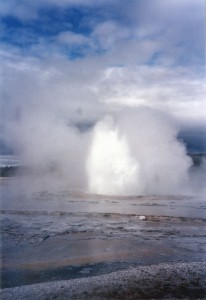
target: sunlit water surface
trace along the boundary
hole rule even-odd
[[[148,196],[119,196],[97,195],[68,190],[63,186],[56,187],[44,184],[38,185],[34,182],[12,178],[1,180],[1,221],[2,287],[8,287],[46,281],[74,278],[110,272],[114,270],[136,265],[156,263],[170,261],[194,261],[206,258],[206,203],[203,197],[178,195],[160,196],[156,195]],[[146,220],[142,221],[140,216],[145,216]]]

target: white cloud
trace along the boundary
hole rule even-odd
[[[57,38],[58,42],[66,44],[70,46],[75,45],[89,45],[91,43],[90,39],[85,36],[81,34],[74,33],[70,31],[65,31],[67,32],[61,32],[58,36]]]
[[[180,118],[189,118],[204,120],[206,117],[206,100],[205,102],[206,86],[204,80],[201,76],[198,78],[189,73],[186,73],[186,70],[179,68],[171,69],[160,67],[139,66],[137,67],[112,67],[105,70],[96,85],[96,92],[100,100],[107,104],[108,106],[113,105],[136,107],[143,105],[146,106],[159,109],[166,112],[169,112]]]
[[[66,124],[77,122],[94,122],[109,112],[123,109],[126,107],[132,107],[145,106],[163,111],[168,112],[181,119],[200,121],[206,120],[206,105],[205,96],[206,86],[203,78],[194,74],[187,69],[179,68],[171,68],[156,66],[145,66],[141,65],[137,66],[129,65],[120,67],[116,66],[111,67],[105,66],[105,61],[97,58],[88,57],[81,60],[77,60],[72,62],[63,57],[46,59],[26,58],[16,55],[5,55],[2,66],[3,76],[1,99],[2,106],[5,112],[3,116],[5,124],[13,122],[18,126],[18,122],[24,122],[24,118],[30,116],[32,121],[34,115],[48,115],[55,120],[62,120]]]
[[[157,61],[159,63],[170,63],[170,65],[184,64],[199,65],[203,64],[205,59],[204,43],[205,37],[205,10],[204,1],[200,0],[201,1],[179,1],[150,0],[146,1],[133,1],[127,8],[122,4],[122,11],[124,11],[124,22],[131,25],[130,26],[133,36],[140,40],[145,40],[158,43],[161,45],[160,51],[162,52]]]
[[[84,46],[88,47],[87,51],[83,51],[84,55],[99,53],[105,56],[105,60],[107,64],[128,64],[147,63],[151,61],[157,64],[170,66],[183,65],[200,68],[204,61],[204,38],[204,5],[203,1],[172,1],[154,0],[142,1],[120,2],[115,0],[111,2],[107,0],[98,1],[90,0],[65,0],[59,1],[55,0],[31,1],[22,0],[17,2],[13,0],[3,1],[0,5],[0,12],[3,15],[15,15],[20,18],[38,18],[38,8],[49,8],[52,4],[64,8],[79,5],[80,8],[88,5],[87,18],[83,22],[88,22],[91,32],[85,36],[84,33],[75,33],[64,28],[49,40],[44,36],[33,41],[29,49],[33,55],[54,55],[62,51],[58,43],[63,43],[69,47],[72,45]],[[102,12],[102,16],[95,16],[93,13],[89,14],[89,6],[92,10],[94,5],[101,6],[100,12]],[[104,4],[110,4],[110,6],[104,6]],[[18,33],[21,39],[21,32]]]
[[[112,48],[118,45],[116,44],[122,41],[126,42],[129,37],[130,37],[130,29],[114,22],[112,21],[105,21],[107,22],[100,23],[95,27],[92,33],[92,37],[96,40],[100,47],[107,50]]]
[[[31,57],[24,58],[19,48],[4,46],[2,51],[4,70],[4,98],[9,99],[8,105],[12,111],[17,106],[22,107],[22,111],[49,110],[53,114],[57,114],[65,118],[81,118],[77,111],[82,111],[81,119],[94,119],[115,107],[144,105],[170,112],[179,117],[199,119],[205,119],[205,90],[204,77],[200,72],[203,66],[200,64],[202,47],[201,42],[202,19],[196,17],[201,16],[200,9],[204,3],[191,1],[169,1],[155,0],[130,3],[130,7],[121,4],[118,13],[125,12],[125,16],[114,21],[110,18],[106,21],[93,22],[93,27],[91,34],[75,33],[71,31],[63,31],[54,36],[52,40],[41,39],[29,49]],[[74,1],[63,1],[49,0],[30,2],[21,0],[15,10],[16,1],[8,0],[1,3],[0,8],[3,13],[27,14],[27,10],[35,15],[38,7],[51,4],[60,5],[72,5]],[[89,55],[78,61],[72,62],[60,52],[61,45],[68,47],[65,52],[69,54],[70,48],[75,47],[86,48]],[[84,5],[93,3],[93,0],[87,0]],[[95,54],[95,50],[105,50],[99,53]],[[75,4],[83,4],[83,1],[79,1]],[[190,39],[192,44],[188,48]],[[32,17],[28,12],[28,18]],[[184,59],[190,62],[184,63]],[[36,54],[39,58],[35,58]]]
[[[62,119],[67,124],[74,122],[79,122],[95,120],[104,112],[103,105],[96,100],[96,96],[90,87],[92,83],[98,75],[99,71],[96,65],[92,66],[89,62],[81,61],[71,62],[64,58],[56,58],[49,60],[29,58],[24,58],[16,56],[12,58],[11,54],[7,59],[5,58],[2,66],[3,76],[3,87],[1,97],[1,102],[5,112],[4,118],[6,122],[16,122],[15,118],[17,110],[23,123],[25,117],[32,116],[40,113],[51,116],[57,120]]]

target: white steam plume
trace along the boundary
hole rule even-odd
[[[105,119],[97,124],[94,130],[94,135],[89,156],[87,162],[87,168],[89,191],[93,193],[104,194],[119,194],[130,193],[134,191],[139,183],[139,165],[135,158],[131,155],[126,136],[120,134],[118,127],[114,123],[112,117],[106,117]]]
[[[14,122],[10,129],[11,136],[19,155],[22,165],[27,168],[26,176],[30,184],[28,184],[30,190],[34,184],[36,189],[46,186],[50,189],[59,186],[68,187],[72,189],[80,189],[85,188],[87,180],[86,177],[85,168],[89,138],[89,134],[81,132],[74,126],[68,125],[68,121],[63,120],[59,120],[50,114],[48,116],[44,114],[32,115],[25,116],[20,122]]]
[[[188,170],[191,165],[191,160],[186,154],[185,146],[176,139],[178,131],[170,119],[169,121],[167,117],[155,111],[147,109],[138,109],[136,110],[126,110],[115,119],[111,117],[106,117],[96,125],[93,134],[93,139],[87,163],[87,168],[89,191],[94,193],[119,194],[171,194],[183,192],[188,182]]]
[[[159,112],[148,108],[128,108],[118,113],[111,112],[106,116],[96,123],[94,127],[89,127],[84,130],[79,129],[68,120],[57,118],[52,114],[39,113],[38,115],[31,113],[14,122],[8,130],[13,142],[18,149],[22,161],[31,171],[33,186],[35,181],[39,181],[41,186],[47,181],[48,188],[53,187],[59,183],[71,189],[81,189],[92,193],[117,195],[170,194],[183,193],[188,192],[188,171],[191,165],[191,159],[187,156],[184,144],[177,140],[178,129],[168,115]]]

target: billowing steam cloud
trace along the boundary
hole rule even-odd
[[[119,130],[118,126],[114,123],[112,117],[106,117],[105,119],[97,124],[95,128],[89,156],[87,163],[87,169],[89,185],[89,190],[94,193],[119,194],[132,193],[139,190],[140,173],[138,161],[132,156],[127,139],[127,136],[122,134]]]
[[[43,114],[25,116],[20,122],[15,122],[10,129],[12,140],[17,151],[23,166],[25,166],[27,171],[26,174],[27,179],[32,176],[32,182],[41,188],[41,183],[46,184],[49,188],[61,185],[75,189],[80,189],[86,186],[86,177],[85,168],[89,138],[89,134],[82,133],[74,126],[69,126],[66,121],[61,119],[59,120],[50,114],[47,115]]]
[[[187,155],[183,144],[177,140],[178,129],[168,116],[155,110],[144,108],[130,109],[126,108],[121,112],[108,114],[92,126],[83,128],[60,119],[58,121],[54,116],[42,114],[26,116],[21,122],[15,123],[15,129],[12,137],[19,150],[23,164],[29,168],[31,174],[41,182],[48,180],[53,185],[60,182],[72,189],[79,189],[93,193],[118,195],[145,194],[171,194],[183,192],[188,180],[188,171],[191,165],[191,161]]]
[[[146,109],[131,110],[126,110],[116,118],[110,117],[105,118],[97,124],[94,130],[89,157],[87,161],[87,169],[89,185],[89,190],[94,193],[119,194],[163,194],[174,193],[182,191],[186,185],[188,180],[188,170],[191,165],[191,161],[186,155],[184,145],[179,142],[176,137],[178,132],[172,121],[168,121],[165,116],[155,111]]]

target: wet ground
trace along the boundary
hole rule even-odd
[[[48,190],[34,191],[29,193],[12,179],[1,181],[1,260],[2,264],[1,271],[1,287],[11,287],[43,282],[66,279],[71,279],[109,273],[130,267],[149,265],[158,263],[187,261],[193,262],[206,259],[206,201],[203,197],[180,196],[148,196],[140,197],[134,196],[124,197],[89,195],[85,193],[73,192],[63,189],[48,192]],[[141,220],[140,215],[145,215],[146,220]]]

